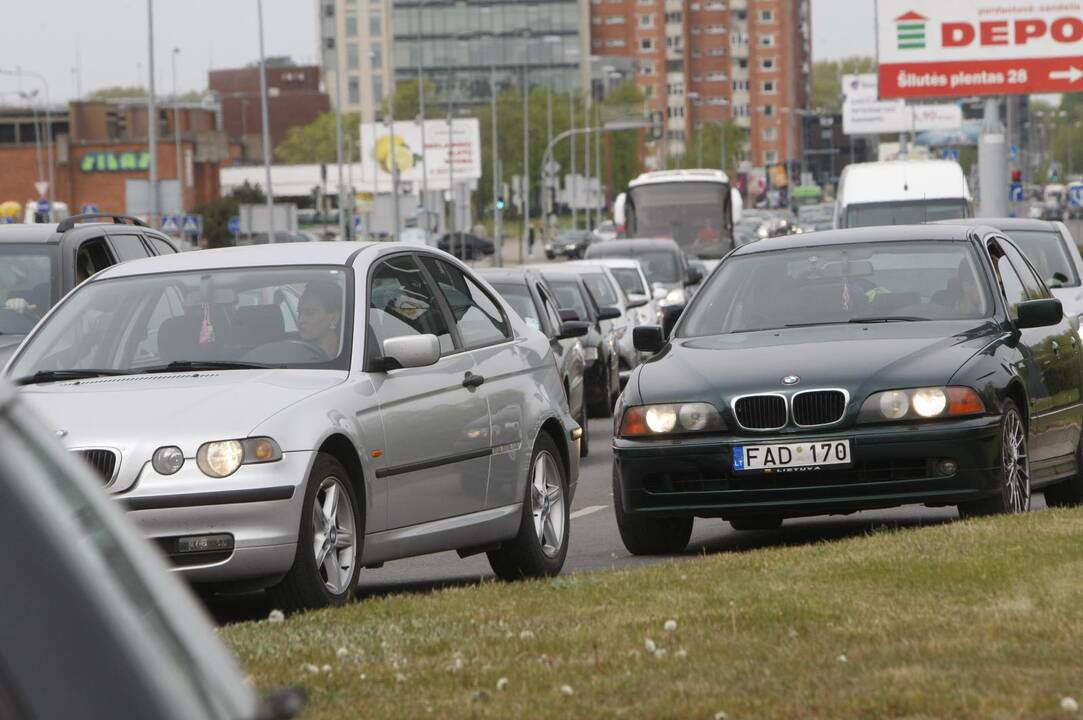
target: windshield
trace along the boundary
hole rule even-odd
[[[597,273],[583,274],[584,285],[586,285],[596,305],[600,307],[612,306],[616,306],[620,304],[620,299],[617,293],[604,274]]]
[[[627,221],[627,235],[631,237],[662,237],[673,238],[685,253],[703,257],[722,257],[732,246],[732,225],[729,206],[729,185],[719,182],[673,182],[649,184],[633,188],[628,191]]]
[[[893,242],[803,248],[731,257],[698,293],[681,324],[680,337],[691,337],[809,325],[869,321],[987,318],[992,308],[976,255],[968,242]]]
[[[860,227],[890,225],[919,224],[943,220],[963,218],[969,217],[969,207],[964,199],[945,199],[943,200],[920,200],[900,202],[854,204],[847,207],[846,216],[847,227]]]
[[[156,371],[172,365],[219,363],[342,369],[349,368],[349,338],[345,328],[351,327],[352,304],[346,268],[291,267],[287,268],[227,269],[120,278],[88,283],[67,300],[22,350],[10,371],[15,378],[25,378],[41,372],[89,369],[117,372]]]
[[[680,269],[676,253],[662,251],[640,253],[635,256],[640,262],[644,273],[651,283],[660,283],[669,284],[681,282]]]
[[[57,291],[55,287],[57,247],[50,245],[36,244],[0,245],[0,293],[5,305],[0,310],[0,334],[27,334],[52,306]]]
[[[611,268],[611,271],[625,293],[629,295],[632,294],[649,295],[648,289],[644,287],[640,273],[635,268]]]
[[[497,284],[493,286],[497,291],[530,327],[537,330],[541,330],[541,323],[536,306],[526,286],[510,284],[506,285]]]
[[[563,281],[551,282],[552,287],[556,295],[560,308],[565,309],[572,309],[577,313],[581,321],[589,321],[590,315],[586,307],[584,299],[577,284],[573,282]]]
[[[1076,272],[1064,240],[1059,232],[1051,231],[1016,230],[1008,233],[1010,238],[1024,254],[1050,288],[1071,286],[1075,287],[1080,285],[1080,280]]]

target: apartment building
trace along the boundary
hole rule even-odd
[[[319,0],[321,61],[325,87],[333,107],[340,106],[345,112],[360,113],[363,122],[372,122],[385,94],[391,86],[393,67],[392,53],[391,0]]]
[[[801,160],[801,120],[811,100],[811,44],[809,0],[591,0],[591,52],[596,55],[634,58],[637,81],[652,110],[664,112],[667,130],[662,141],[647,144],[647,165],[663,166],[667,157],[682,154],[698,130],[731,118],[748,132],[744,155],[753,167]]]

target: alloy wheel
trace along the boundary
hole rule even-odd
[[[1002,460],[1006,485],[1008,490],[1008,511],[1012,513],[1022,513],[1029,510],[1031,498],[1029,463],[1025,430],[1020,417],[1017,412],[1012,412],[1005,418],[1002,441]]]
[[[563,547],[565,528],[565,504],[562,481],[554,457],[547,451],[543,451],[535,458],[531,473],[531,503],[535,530],[542,551],[548,558],[556,557]]]
[[[316,496],[312,511],[313,533],[313,546],[317,570],[328,592],[338,595],[347,590],[346,586],[353,573],[356,551],[356,526],[350,498],[342,480],[330,475],[322,481]]]

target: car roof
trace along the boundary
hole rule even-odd
[[[266,267],[288,265],[345,265],[358,252],[372,248],[388,248],[391,243],[363,242],[323,242],[319,243],[288,243],[233,247],[182,253],[128,261],[108,268],[94,278],[100,279],[161,273],[244,267]],[[422,250],[414,246],[404,246],[410,250]],[[403,250],[403,247],[392,247],[390,251]]]
[[[17,223],[0,225],[0,243],[55,243],[59,241],[60,236],[57,232],[58,223],[46,223],[24,224]]]
[[[608,255],[618,255],[630,251],[669,250],[680,253],[680,249],[674,240],[666,238],[627,238],[625,239],[617,239],[591,245],[587,253],[593,257],[586,258],[591,260]]]
[[[1002,231],[1019,230],[1025,230],[1055,232],[1059,232],[1059,229],[1053,221],[1025,218],[981,218],[980,223]],[[973,219],[953,219],[936,221],[936,224],[946,224],[972,226],[976,223]]]
[[[846,205],[876,202],[910,201],[931,199],[962,198],[970,199],[971,194],[961,167],[952,160],[896,160],[880,162],[856,163],[847,165],[840,180],[842,200]]]
[[[579,284],[581,281],[579,274],[573,271],[562,268],[558,266],[555,266],[551,269],[547,267],[538,268],[547,281],[554,282],[572,282]]]
[[[536,277],[537,271],[527,267],[515,267],[511,268],[478,268],[473,271],[491,284],[526,284],[529,278]]]
[[[642,267],[640,262],[637,258],[621,257],[610,257],[601,256],[597,257],[591,257],[583,262],[592,263],[611,268],[626,268],[639,269]]]
[[[861,243],[913,241],[967,241],[972,231],[986,226],[972,221],[968,224],[951,225],[940,224],[881,226],[822,231],[762,239],[755,242],[742,245],[734,251],[733,255],[747,255],[778,250]],[[984,228],[990,231],[994,228]]]

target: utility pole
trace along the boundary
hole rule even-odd
[[[604,203],[601,191],[602,168],[601,151],[601,115],[600,111],[601,103],[599,101],[594,103],[595,111],[595,140],[594,144],[595,156],[595,172],[597,176],[598,193],[597,197],[592,194],[592,202],[594,206],[596,219],[595,227],[601,224],[602,218],[602,212]]]
[[[157,130],[158,122],[155,95],[154,36],[153,13],[153,0],[147,0],[149,75],[147,109],[149,164],[148,189],[148,205],[150,224],[154,227],[158,226],[159,205],[158,190],[157,141]]]
[[[592,97],[590,90],[585,96],[584,113],[584,126],[588,131],[584,137],[584,150],[585,154],[584,163],[584,173],[587,185],[587,195],[589,195],[591,184],[591,135],[592,121],[591,123]],[[593,227],[592,212],[588,202],[585,212],[586,230],[590,231]]]
[[[530,229],[530,177],[529,138],[529,97],[530,93],[528,71],[529,49],[529,37],[524,35],[524,58],[522,71],[523,75],[523,174],[522,178],[523,204],[523,223],[520,250],[520,264],[524,263],[524,257]]]
[[[495,265],[500,268],[503,264],[503,241],[501,223],[502,210],[497,206],[500,195],[500,185],[498,151],[499,144],[498,139],[497,96],[495,63],[490,67],[491,113],[491,148],[494,221]]]
[[[419,0],[417,4],[417,32],[416,36],[418,49],[417,58],[417,77],[419,100],[419,111],[418,122],[420,127],[422,175],[421,206],[424,221],[423,230],[426,244],[429,244],[430,235],[429,226],[428,199],[428,179],[427,154],[425,121],[427,117],[426,112],[421,46],[421,29],[423,0]]]
[[[396,157],[395,130],[394,126],[395,118],[395,86],[393,82],[388,95],[389,109],[388,119],[390,128],[390,153],[392,176],[392,193],[393,217],[392,240],[397,241],[399,237],[400,211],[399,182],[399,170]]]
[[[172,90],[174,108],[173,127],[175,139],[176,165],[176,176],[178,181],[180,202],[181,204],[180,208],[182,212],[185,210],[184,195],[184,188],[182,158],[180,134],[180,115],[177,91],[176,70],[176,59],[181,50],[174,46],[171,58]]]
[[[572,230],[578,229],[578,216],[575,202],[577,185],[576,170],[576,121],[576,94],[574,90],[570,94],[570,129],[572,133],[570,137],[571,146],[570,177],[569,187],[566,188],[569,198],[569,203],[571,207],[572,217]]]
[[[274,201],[271,168],[271,153],[269,123],[268,96],[266,74],[266,63],[264,47],[262,0],[257,0],[257,7],[259,30],[260,76],[263,158],[265,169],[266,193],[266,200],[268,215],[268,232],[269,244],[276,241],[274,210]],[[340,191],[341,193],[341,162],[339,168]]]
[[[447,157],[448,167],[449,189],[451,201],[451,207],[449,221],[449,251],[455,256],[455,234],[457,222],[457,197],[454,184],[454,155],[453,148],[454,142],[453,107],[455,84],[454,69],[452,65],[449,69],[449,83],[447,93],[447,135],[448,153]]]

